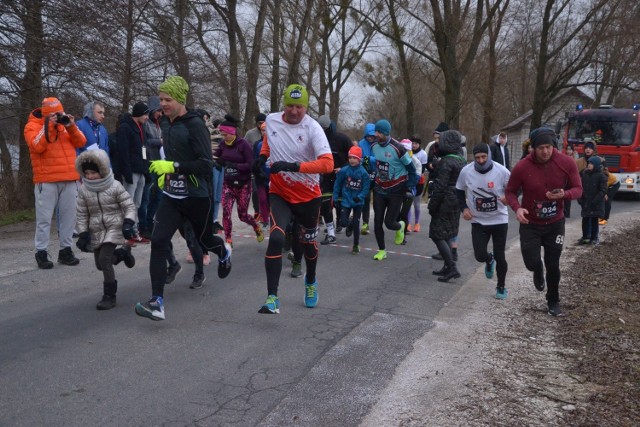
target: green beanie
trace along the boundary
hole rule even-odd
[[[189,86],[183,78],[179,76],[170,76],[162,83],[158,87],[158,91],[162,92],[167,94],[181,104],[186,104],[187,94],[189,90]]]
[[[284,105],[302,105],[308,108],[309,100],[308,93],[305,87],[299,84],[291,84],[285,89],[284,94]]]

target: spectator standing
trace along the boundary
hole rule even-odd
[[[79,175],[75,168],[76,150],[85,146],[87,139],[75,123],[74,116],[65,114],[61,101],[54,97],[48,97],[43,100],[41,106],[31,112],[24,130],[24,137],[30,152],[33,175],[35,202],[36,228],[34,241],[36,252],[35,256],[39,269],[53,269],[53,263],[48,258],[47,250],[49,243],[52,217],[54,212],[58,212],[60,249],[58,256],[58,263],[66,265],[76,265],[80,262],[74,255],[71,248],[76,220],[76,203]]]
[[[105,117],[105,108],[104,104],[98,101],[93,101],[84,105],[83,118],[76,123],[78,128],[85,136],[87,141],[84,147],[77,149],[77,154],[79,154],[86,150],[100,149],[104,151],[108,154],[109,152],[108,133],[103,124]]]
[[[581,206],[582,228],[582,236],[580,244],[599,244],[599,218],[603,217],[605,213],[605,200],[607,193],[607,177],[603,171],[601,158],[597,156],[591,156],[585,169],[582,174],[582,182],[583,192],[581,198],[577,200]]]
[[[145,175],[148,169],[144,154],[146,152],[145,143],[145,132],[143,128],[144,123],[148,120],[149,109],[144,102],[137,102],[133,108],[131,114],[125,114],[122,119],[117,131],[117,143],[119,159],[119,172],[121,173],[124,187],[131,196],[138,210],[141,206],[145,182]],[[150,241],[139,234],[137,229],[134,236],[128,243],[133,246],[137,243],[149,243]]]
[[[262,113],[258,113],[255,117],[255,127],[251,128],[245,135],[244,139],[248,141],[251,146],[253,151],[255,152],[255,147],[258,142],[262,140],[261,125],[266,121],[266,114]],[[261,222],[268,221],[268,218],[264,217],[260,209],[260,205],[258,193],[258,187],[255,181],[254,177],[252,177],[252,193],[251,195],[252,205],[254,212],[254,219]],[[259,213],[261,218],[258,218]]]
[[[501,132],[493,138],[494,142],[491,146],[491,154],[493,161],[500,164],[510,170],[510,155],[509,150],[507,144],[507,136],[505,132]]]

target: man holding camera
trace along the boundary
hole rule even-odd
[[[64,109],[58,98],[50,97],[43,100],[41,107],[32,111],[24,130],[24,136],[30,152],[33,173],[36,219],[35,243],[36,253],[35,257],[39,268],[50,269],[54,266],[48,258],[47,248],[49,243],[51,222],[54,211],[58,208],[60,250],[57,263],[68,265],[76,265],[80,262],[74,255],[71,249],[76,218],[76,202],[79,176],[75,169],[76,149],[84,147],[86,138],[76,125],[73,116],[64,114]]]

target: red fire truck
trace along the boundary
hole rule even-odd
[[[620,109],[607,105],[591,109],[584,109],[579,104],[575,111],[568,113],[563,140],[563,149],[569,144],[573,145],[575,150],[578,154],[583,155],[583,146],[586,141],[594,141],[597,145],[597,154],[604,159],[609,171],[615,174],[620,181],[620,192],[629,192],[640,195],[640,136],[639,115],[640,105],[634,105],[632,109]]]

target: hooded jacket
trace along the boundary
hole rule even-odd
[[[213,163],[211,152],[210,133],[204,121],[200,116],[191,110],[187,110],[185,114],[176,118],[171,122],[167,116],[162,116],[159,121],[162,132],[162,136],[165,159],[180,163],[178,173],[187,175],[187,188],[189,197],[210,197],[211,192]]]
[[[96,102],[92,101],[84,105],[83,118],[76,123],[78,127],[85,136],[87,140],[85,146],[77,150],[77,155],[85,151],[94,144],[98,144],[93,149],[98,148],[109,153],[108,133],[105,127],[100,123],[95,120],[94,113]]]
[[[456,185],[460,172],[466,164],[465,159],[459,154],[462,139],[462,135],[456,130],[442,131],[439,144],[439,153],[441,157],[436,166],[435,177],[432,184],[432,190],[428,206],[429,212],[432,217],[429,230],[429,237],[434,240],[448,240],[458,234],[460,212],[456,190]]]
[[[375,142],[369,143],[365,138],[368,136],[375,136],[375,124],[371,123],[367,123],[365,126],[363,135],[362,139],[358,142],[358,146],[362,149],[363,157],[363,167],[365,164],[369,166],[365,168],[369,174],[371,181],[375,180],[375,170],[376,160],[373,154],[372,147]],[[367,161],[364,161],[366,157]]]
[[[251,144],[243,138],[236,137],[232,144],[228,145],[223,141],[212,155],[220,160],[218,162],[224,165],[224,183],[231,183],[236,186],[242,185],[251,181],[251,167],[253,159],[253,152]]]
[[[151,96],[148,98],[149,118],[144,124],[143,128],[145,132],[145,144],[147,159],[151,161],[161,159],[160,150],[162,146],[161,131],[159,121],[154,119],[154,113],[161,108],[160,101],[158,96]]]
[[[91,162],[97,164],[102,178],[97,180],[83,180],[83,184],[78,191],[77,206],[77,218],[76,229],[80,232],[90,231],[91,236],[91,242],[94,250],[98,248],[105,243],[121,244],[125,241],[122,232],[122,226],[125,218],[137,222],[137,210],[130,196],[120,182],[116,181],[109,166],[109,156],[102,150],[87,150],[76,159],[75,166],[77,172],[83,175],[82,164],[86,162]]]
[[[352,208],[356,206],[363,206],[365,198],[369,194],[370,186],[370,181],[369,176],[365,169],[360,165],[355,166],[347,165],[340,169],[336,176],[333,192],[333,197],[335,201],[341,199],[341,206],[345,208]],[[356,197],[360,198],[358,202],[353,199]]]
[[[531,224],[544,225],[554,223],[563,219],[564,200],[578,199],[582,194],[582,184],[574,159],[561,153],[554,148],[551,158],[545,163],[538,162],[534,151],[516,164],[512,171],[505,193],[508,203],[515,213],[521,207],[528,211],[526,217]],[[559,188],[564,189],[564,199],[554,201],[547,199],[546,192]],[[522,190],[522,204],[518,199],[519,190]]]
[[[37,108],[31,112],[24,130],[24,138],[29,148],[33,172],[33,180],[35,184],[78,180],[79,176],[75,169],[76,149],[83,147],[86,142],[86,137],[75,124],[66,127],[60,124],[49,123],[45,130],[45,120],[42,116],[41,108]]]
[[[501,149],[499,141],[499,135],[495,135],[492,139],[493,139],[494,143],[490,145],[490,148],[493,161],[498,163],[504,166],[508,169],[511,169],[510,164],[510,156],[508,146],[508,139],[503,148],[504,152],[504,157]]]
[[[582,207],[581,214],[582,217],[592,217],[601,218],[605,216],[605,202],[604,198],[607,193],[607,178],[600,165],[591,170],[585,169],[582,173],[581,179],[583,190],[582,196],[577,200]]]

